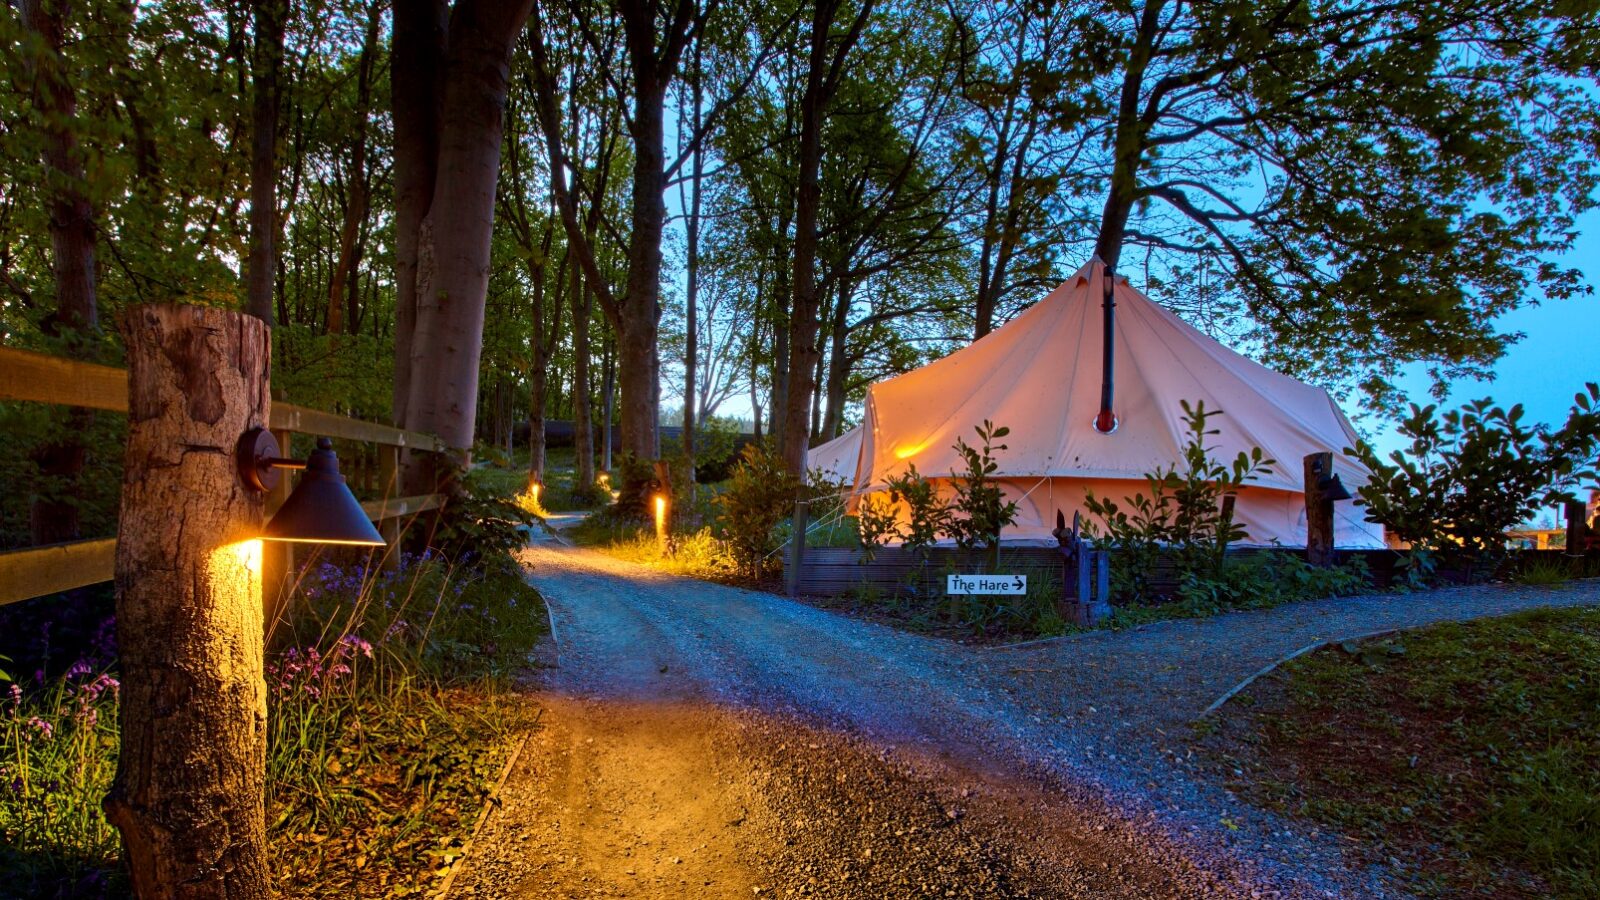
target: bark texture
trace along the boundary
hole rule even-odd
[[[279,77],[283,58],[288,0],[258,0],[253,4],[255,21],[252,61],[252,112],[250,248],[246,269],[247,308],[249,313],[273,325],[278,232],[277,187],[277,149],[280,97]]]
[[[396,311],[395,338],[396,367],[392,414],[396,424],[406,428],[410,393],[412,345],[416,324],[418,245],[421,225],[432,201],[437,177],[439,138],[449,5],[445,0],[395,0],[393,11],[391,82],[394,142]]]
[[[415,325],[410,344],[411,371],[405,427],[438,435],[453,449],[469,450],[473,441],[492,232],[510,59],[515,39],[530,12],[532,0],[458,0],[451,13],[445,65],[444,102],[434,196],[418,234]]]
[[[122,738],[117,775],[105,805],[108,820],[120,830],[135,891],[142,898],[267,898],[269,894],[265,820],[266,692],[263,677],[263,620],[259,557],[264,496],[245,487],[235,471],[235,444],[247,429],[266,425],[269,409],[269,329],[261,319],[218,309],[164,305],[133,308],[123,324],[129,363],[129,423],[116,562],[116,612],[123,684],[119,717]]]
[[[788,368],[781,421],[774,421],[788,472],[802,474],[811,433],[811,409],[819,360],[820,308],[816,264],[821,188],[822,134],[827,114],[843,73],[845,60],[863,30],[874,4],[866,0],[845,34],[836,41],[831,39],[832,28],[843,4],[840,0],[817,0],[813,14],[806,85],[801,103],[801,121],[793,267],[793,299],[789,324]]]

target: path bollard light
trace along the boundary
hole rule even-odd
[[[666,528],[667,518],[667,497],[662,494],[656,494],[654,498],[654,517],[656,534],[658,542],[658,550],[664,555],[667,549],[667,532]]]
[[[238,471],[246,485],[259,492],[271,491],[281,477],[280,469],[302,469],[304,473],[296,487],[263,530],[261,537],[265,540],[380,547],[387,545],[339,473],[337,458],[329,438],[318,438],[316,450],[304,461],[279,457],[281,450],[271,432],[260,428],[248,431],[241,437],[237,452]]]

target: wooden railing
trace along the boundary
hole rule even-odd
[[[269,427],[287,453],[292,435],[298,433],[378,444],[380,499],[361,504],[365,512],[378,526],[390,546],[389,560],[394,560],[401,518],[441,506],[441,494],[395,497],[400,449],[418,449],[445,452],[448,448],[434,436],[275,401],[270,406]],[[9,348],[0,348],[0,400],[34,402],[126,413],[129,407],[126,370]],[[101,538],[0,552],[0,605],[112,580],[117,539]],[[286,546],[264,560],[263,585],[270,604],[274,603],[291,560]],[[282,503],[291,487],[291,479],[286,477],[267,499],[269,516]]]

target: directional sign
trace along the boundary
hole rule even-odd
[[[949,574],[947,578],[947,595],[1025,595],[1027,586],[1027,576],[1019,575],[967,575]]]

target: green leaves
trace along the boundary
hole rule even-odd
[[[1399,430],[1411,442],[1408,450],[1392,452],[1387,462],[1364,442],[1352,450],[1373,472],[1372,479],[1358,491],[1370,521],[1381,523],[1398,538],[1426,551],[1464,552],[1470,558],[1494,559],[1505,552],[1504,533],[1534,515],[1540,508],[1573,499],[1575,488],[1597,484],[1597,456],[1600,452],[1600,386],[1591,383],[1576,396],[1566,422],[1558,429],[1524,423],[1525,411],[1520,403],[1504,409],[1486,397],[1440,414],[1436,405],[1412,405]]]
[[[772,561],[772,555],[778,546],[774,531],[789,513],[799,491],[799,480],[787,472],[783,458],[767,447],[751,444],[744,448],[727,487],[715,500],[721,508],[718,528],[729,544],[740,564],[751,577],[759,576],[763,567]]]
[[[1216,578],[1222,575],[1228,546],[1248,536],[1246,529],[1232,518],[1224,500],[1261,475],[1271,474],[1276,461],[1266,457],[1259,446],[1241,452],[1227,465],[1215,459],[1206,439],[1221,432],[1209,424],[1222,411],[1207,409],[1202,399],[1193,404],[1180,400],[1188,437],[1183,449],[1183,468],[1163,467],[1144,475],[1149,495],[1139,492],[1123,499],[1126,508],[1110,498],[1099,498],[1089,491],[1084,502],[1087,511],[1101,521],[1088,523],[1088,531],[1103,546],[1119,550],[1119,564],[1113,570],[1113,592],[1122,600],[1151,600],[1155,569],[1162,554],[1176,555],[1180,573]]]
[[[947,526],[951,536],[961,548],[997,551],[1002,530],[1015,522],[1019,503],[1005,499],[1003,489],[990,478],[999,469],[995,454],[1009,447],[996,441],[1010,434],[1010,429],[985,420],[975,431],[980,441],[980,447],[974,448],[958,438],[955,448],[966,463],[966,472],[951,472],[955,493],[952,515]]]

